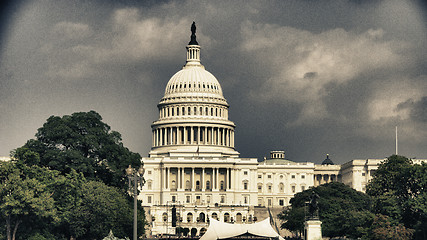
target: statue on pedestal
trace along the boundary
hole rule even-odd
[[[314,191],[312,191],[312,195],[310,197],[309,210],[309,214],[308,219],[317,220],[319,219],[318,210],[319,210],[318,203],[319,195]]]

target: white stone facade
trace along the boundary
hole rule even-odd
[[[170,79],[166,87],[164,96],[158,105],[159,119],[152,124],[152,147],[148,157],[143,159],[146,182],[139,197],[146,210],[147,219],[149,223],[148,235],[167,234],[174,234],[176,229],[172,227],[172,206],[176,206],[178,219],[177,226],[184,228],[197,228],[197,234],[208,228],[208,219],[213,218],[226,222],[250,222],[259,221],[268,216],[267,208],[271,208],[275,218],[277,211],[288,205],[291,198],[297,193],[314,186],[333,181],[340,181],[360,191],[365,191],[365,187],[378,165],[383,159],[354,160],[342,165],[316,165],[310,162],[299,163],[286,160],[284,151],[272,151],[269,159],[259,162],[254,158],[240,158],[234,147],[234,134],[235,124],[228,119],[228,105],[218,81],[200,62],[200,45],[194,45],[193,39],[187,47],[187,61],[183,68]]]

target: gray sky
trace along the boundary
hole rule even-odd
[[[158,116],[156,107],[171,76],[185,64],[186,46],[190,39],[190,26],[193,20],[197,25],[197,39],[202,48],[202,63],[219,81],[230,106],[230,119],[236,123],[236,147],[243,157],[262,157],[268,155],[270,150],[285,150],[287,159],[320,163],[328,152],[337,164],[355,159],[388,157],[395,152],[395,125],[399,133],[399,153],[408,157],[427,158],[427,52],[426,5],[416,1],[335,1],[246,1],[74,1],[40,0],[36,1],[16,1],[2,6],[0,32],[0,156],[7,156],[11,150],[23,145],[51,115],[68,115],[74,112],[94,110],[100,113],[106,123],[122,134],[124,145],[146,157],[151,146],[151,124]]]

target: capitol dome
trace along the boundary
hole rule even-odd
[[[217,79],[200,64],[200,66],[195,65],[185,66],[170,79],[166,87],[165,91],[164,98],[185,97],[208,97],[220,99],[225,101],[222,91],[221,87]]]
[[[196,41],[195,30],[195,25],[193,22],[191,40],[187,46],[186,63],[183,68],[171,77],[166,86],[164,95],[158,104],[159,114],[159,119],[152,124],[152,147],[150,153],[150,157],[164,156],[176,157],[195,156],[202,157],[206,156],[215,157],[238,157],[239,153],[234,148],[234,133],[235,125],[232,121],[228,120],[228,111],[229,105],[224,97],[220,84],[213,74],[207,71],[200,61],[200,47]]]

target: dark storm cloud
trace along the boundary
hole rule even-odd
[[[424,11],[416,2],[394,1],[230,1],[72,1],[46,1],[23,1],[8,17],[14,20],[7,23],[3,50],[0,56],[1,100],[0,155],[7,155],[9,151],[23,144],[50,115],[63,115],[78,111],[97,110],[113,129],[121,132],[126,146],[144,156],[148,153],[151,142],[150,124],[158,117],[156,105],[162,96],[168,79],[185,64],[185,46],[190,39],[190,24],[196,20],[198,41],[202,48],[202,62],[208,70],[216,76],[230,105],[230,119],[236,123],[236,147],[243,157],[264,157],[271,150],[285,150],[288,158],[297,161],[312,161],[320,163],[328,152],[337,164],[355,158],[384,157],[393,153],[393,127],[399,124],[402,155],[427,157],[427,152],[421,145],[427,141],[427,133],[418,130],[418,123],[425,119],[426,65]],[[405,146],[404,140],[416,139],[417,143]],[[401,105],[409,100],[409,106]]]

